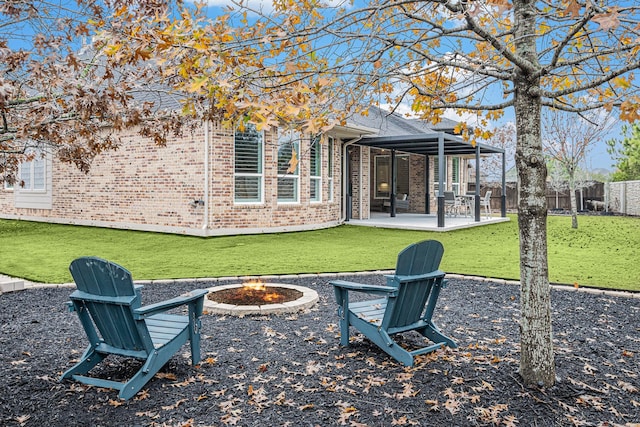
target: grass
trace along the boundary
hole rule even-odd
[[[0,220],[0,272],[38,282],[59,283],[72,281],[67,266],[76,257],[87,255],[99,256],[120,263],[131,271],[136,279],[189,278],[279,274],[362,271],[366,270],[393,269],[397,252],[412,242],[424,239],[438,239],[445,245],[445,254],[441,267],[446,272],[517,280],[519,273],[517,218],[513,216],[510,222],[442,233],[347,226],[308,232],[207,238],[8,220]],[[548,249],[550,282],[629,290],[640,290],[640,269],[636,266],[640,256],[640,218],[601,216],[580,216],[578,230],[570,229],[570,217],[550,216],[548,220]]]

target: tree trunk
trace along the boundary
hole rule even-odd
[[[555,382],[555,369],[553,348],[547,256],[547,206],[545,192],[547,172],[542,148],[541,127],[541,99],[539,95],[540,79],[532,75],[539,65],[537,60],[535,30],[535,0],[514,0],[516,54],[527,59],[530,64],[529,68],[518,67],[514,78],[515,100],[515,113],[517,132],[516,165],[518,174],[518,215],[520,247],[521,303],[521,317],[520,321],[521,343],[520,374],[527,386],[552,386]]]
[[[571,174],[569,178],[570,206],[572,219],[572,229],[578,229],[577,208],[576,193],[575,184],[575,180]]]

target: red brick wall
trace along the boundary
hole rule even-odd
[[[326,173],[327,151],[323,146],[323,203],[309,202],[308,147],[301,147],[300,172],[300,204],[277,204],[277,145],[275,136],[268,133],[265,143],[265,188],[264,203],[253,205],[234,204],[234,157],[233,132],[213,125],[209,128],[209,183],[208,218],[204,219],[206,207],[190,203],[205,198],[205,159],[204,128],[170,141],[163,147],[158,147],[132,133],[122,137],[123,142],[119,149],[99,156],[95,160],[89,173],[84,174],[71,165],[63,164],[53,159],[53,204],[50,210],[16,209],[13,203],[13,193],[0,188],[0,217],[123,228],[204,235],[278,231],[282,229],[308,229],[338,223],[340,219],[340,196],[339,143],[334,144],[334,202],[327,203]]]

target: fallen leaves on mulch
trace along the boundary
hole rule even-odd
[[[64,305],[71,289],[38,289],[0,295],[0,424],[10,426],[138,425],[159,426],[412,426],[448,425],[463,426],[640,426],[640,299],[590,294],[573,290],[553,291],[554,330],[558,383],[550,389],[531,389],[524,387],[518,375],[519,339],[519,289],[512,285],[454,279],[442,293],[434,318],[439,327],[458,342],[459,349],[445,349],[417,358],[416,367],[401,366],[352,329],[352,344],[344,349],[339,344],[339,331],[330,278],[312,277],[281,282],[311,287],[321,295],[318,304],[306,312],[288,315],[235,317],[206,315],[203,319],[202,364],[191,367],[186,345],[132,401],[118,400],[116,391],[81,385],[70,381],[59,383],[56,378],[75,361],[87,343],[75,314],[66,312]],[[167,299],[191,289],[209,287],[213,284],[180,282],[172,285],[148,284],[142,292],[146,303]],[[141,364],[128,359],[110,358],[94,371],[95,375],[117,379],[133,374]],[[401,336],[402,344],[411,347],[419,344],[423,338],[414,333]],[[353,277],[348,280],[384,284],[384,278],[374,275]]]

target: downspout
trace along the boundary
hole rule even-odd
[[[347,221],[348,186],[349,180],[348,176],[347,153],[347,148],[352,145],[360,141],[363,137],[358,137],[347,142],[343,144],[342,162],[342,173],[343,177],[342,181],[343,195],[343,205],[341,222]]]
[[[203,195],[204,203],[204,214],[202,229],[205,232],[203,233],[206,237],[206,230],[208,229],[209,223],[208,219],[209,215],[209,186],[210,188],[209,179],[209,163],[210,159],[209,152],[209,146],[210,148],[209,139],[210,136],[209,131],[209,121],[205,119],[204,126],[204,197]]]
[[[359,165],[359,173],[360,177],[359,178],[359,219],[362,220],[363,218],[363,181],[362,176],[363,176],[362,172],[363,160],[363,146],[360,146]]]

